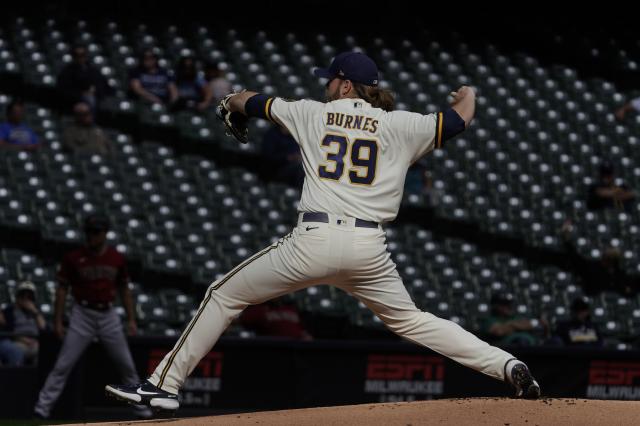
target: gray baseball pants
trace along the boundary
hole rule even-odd
[[[61,349],[53,369],[49,374],[39,395],[34,411],[44,417],[49,417],[52,408],[62,392],[69,375],[73,367],[92,341],[97,338],[102,344],[119,371],[123,381],[127,384],[134,384],[140,381],[130,352],[120,319],[114,308],[106,311],[98,311],[76,304],[72,309],[68,329]]]

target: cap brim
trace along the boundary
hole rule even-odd
[[[108,230],[108,228],[102,227],[89,226],[84,228],[85,232],[107,232]]]
[[[328,69],[320,68],[316,68],[313,72],[315,76],[322,78],[331,79],[335,77]]]

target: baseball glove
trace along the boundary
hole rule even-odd
[[[248,141],[248,129],[247,125],[248,121],[248,117],[238,112],[231,112],[228,103],[230,98],[235,95],[235,92],[224,97],[219,103],[216,109],[216,116],[222,121],[225,126],[226,135],[233,137],[241,143],[246,144]]]

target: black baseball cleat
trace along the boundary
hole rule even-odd
[[[36,410],[34,410],[32,418],[32,420],[41,422],[47,420],[48,420],[48,416],[43,415],[43,414]]]
[[[540,386],[533,377],[525,364],[521,362],[518,362],[512,367],[510,380],[516,391],[515,398],[536,399],[540,397],[541,393]]]
[[[134,385],[105,385],[105,391],[107,396],[133,404],[149,406],[154,409],[169,410],[176,410],[179,408],[178,395],[164,391],[155,386],[148,381]]]

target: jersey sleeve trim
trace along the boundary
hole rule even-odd
[[[447,108],[444,112],[439,112],[436,116],[436,125],[435,144],[434,142],[435,149],[440,149],[444,142],[454,137],[465,130],[465,122],[455,110],[451,108]]]
[[[268,120],[275,123],[275,121],[272,116],[271,113],[271,109],[273,102],[274,98],[269,98],[266,103],[265,106],[265,115]]]
[[[444,113],[440,112],[437,114],[436,121],[436,127],[435,148],[437,149],[441,148],[443,140],[442,141],[443,125],[443,114]]]
[[[274,98],[266,95],[260,94],[256,94],[248,99],[245,104],[245,112],[249,117],[253,117],[257,118],[266,119],[270,121],[275,122],[271,114],[271,107]]]

